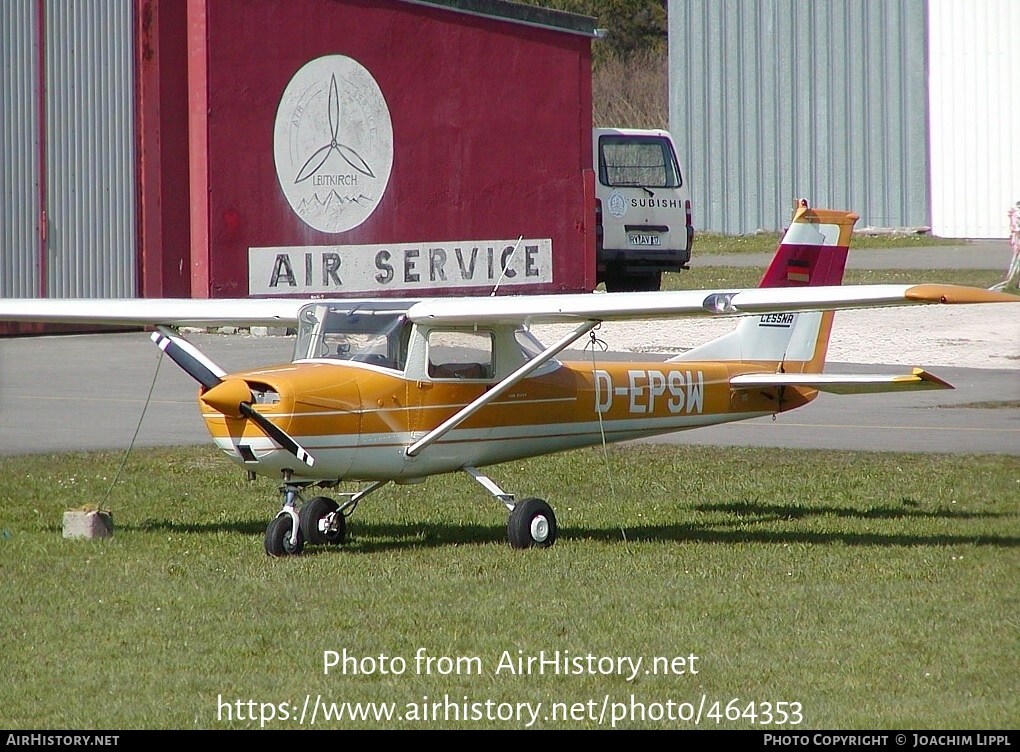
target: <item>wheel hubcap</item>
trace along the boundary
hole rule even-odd
[[[336,540],[339,536],[340,532],[336,515],[339,515],[339,512],[326,515],[326,516],[320,519],[317,526],[322,536],[328,541]]]
[[[544,515],[539,515],[532,519],[530,526],[530,530],[532,539],[539,543],[545,542],[549,535],[549,523],[547,519]]]

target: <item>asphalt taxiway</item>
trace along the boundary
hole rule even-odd
[[[79,450],[202,444],[210,440],[199,415],[196,384],[154,346],[146,333],[47,336],[0,339],[0,456]],[[957,387],[951,390],[848,396],[823,395],[804,408],[777,416],[672,434],[654,441],[697,445],[777,447],[908,452],[1020,454],[1020,370],[942,367],[931,370]],[[293,337],[203,334],[187,335],[198,347],[228,372],[291,360]],[[831,363],[825,367],[830,371],[904,372],[904,367]]]

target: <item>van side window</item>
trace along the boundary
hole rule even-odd
[[[446,330],[433,330],[428,333],[428,373],[430,377],[438,379],[477,380],[491,380],[495,374],[493,360],[494,340],[491,332],[485,332]]]
[[[668,143],[665,139],[650,137],[643,138],[603,136],[599,138],[600,152],[600,181],[606,186],[644,186],[652,188],[675,188],[681,185],[680,173]]]

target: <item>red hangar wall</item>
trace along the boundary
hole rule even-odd
[[[188,0],[184,6],[162,0],[144,0],[139,11],[142,294],[222,297],[298,295],[369,296],[578,291],[594,288],[594,180],[591,162],[591,45],[595,19],[494,0],[405,1],[401,0]],[[188,228],[190,252],[181,252],[183,225]],[[186,61],[186,89],[175,79]]]

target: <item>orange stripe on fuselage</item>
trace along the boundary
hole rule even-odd
[[[597,362],[566,363],[552,372],[526,379],[462,424],[458,429],[490,431],[495,439],[503,426],[549,426],[602,420],[612,434],[612,422],[654,419],[664,433],[673,430],[665,419],[673,419],[678,423],[693,416],[726,416],[734,413],[771,412],[803,404],[814,396],[813,390],[786,389],[781,406],[770,390],[731,390],[728,381],[733,374],[762,371],[762,364],[734,363]],[[408,381],[399,375],[342,364],[293,364],[284,369],[268,369],[234,376],[272,386],[280,395],[280,403],[255,407],[294,438],[398,434],[423,435],[485,392],[488,383],[461,381]],[[260,430],[243,419],[232,419],[206,410],[203,415],[213,437],[262,438]]]

